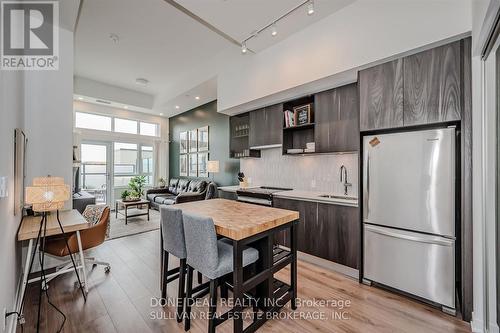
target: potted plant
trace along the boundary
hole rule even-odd
[[[134,176],[130,181],[128,185],[128,186],[130,190],[130,196],[134,198],[139,199],[144,195],[144,187],[146,183],[146,177],[144,176]]]

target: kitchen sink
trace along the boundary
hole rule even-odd
[[[357,200],[357,198],[353,197],[342,196],[334,195],[325,194],[323,195],[319,195],[319,197],[323,198],[334,199],[351,200]]]

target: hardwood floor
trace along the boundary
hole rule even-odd
[[[175,321],[175,308],[169,304],[163,308],[151,303],[151,297],[160,297],[159,284],[159,231],[154,231],[108,241],[88,254],[111,263],[112,268],[110,274],[105,274],[103,267],[97,267],[89,272],[89,295],[85,304],[79,290],[73,287],[77,277],[73,274],[62,275],[50,283],[49,294],[50,300],[66,314],[67,319],[62,332],[183,332],[183,326]],[[360,284],[355,280],[299,260],[298,269],[298,295],[302,302],[296,312],[287,307],[280,312],[282,318],[268,321],[258,332],[447,332],[470,332],[470,324],[442,313],[438,310],[386,291]],[[25,311],[26,321],[23,332],[35,332],[38,298],[38,285],[31,285],[28,289]],[[56,332],[62,322],[62,316],[49,306],[45,296],[42,304],[43,316],[40,332]],[[207,311],[207,306],[200,306],[192,309],[196,317],[192,321],[191,332],[207,332],[207,321],[202,317]],[[350,306],[341,307],[331,303],[325,307],[315,304],[305,304],[312,301],[350,301]],[[217,328],[217,332],[232,332],[232,322],[228,321]],[[177,294],[175,281],[168,286],[168,294],[174,301]],[[286,282],[289,274],[283,270],[278,277]],[[301,314],[302,318],[284,317]],[[219,313],[225,309],[221,305]],[[173,319],[156,319],[160,317]]]

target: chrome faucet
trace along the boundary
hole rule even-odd
[[[348,183],[348,178],[347,169],[343,164],[340,168],[340,182],[343,183],[344,189],[344,195],[347,196],[348,194],[348,187],[350,187],[353,185],[350,183]]]

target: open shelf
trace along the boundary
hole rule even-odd
[[[299,125],[288,127],[284,127],[283,130],[286,131],[300,129],[313,128],[315,125],[315,123],[309,123],[305,124]]]

